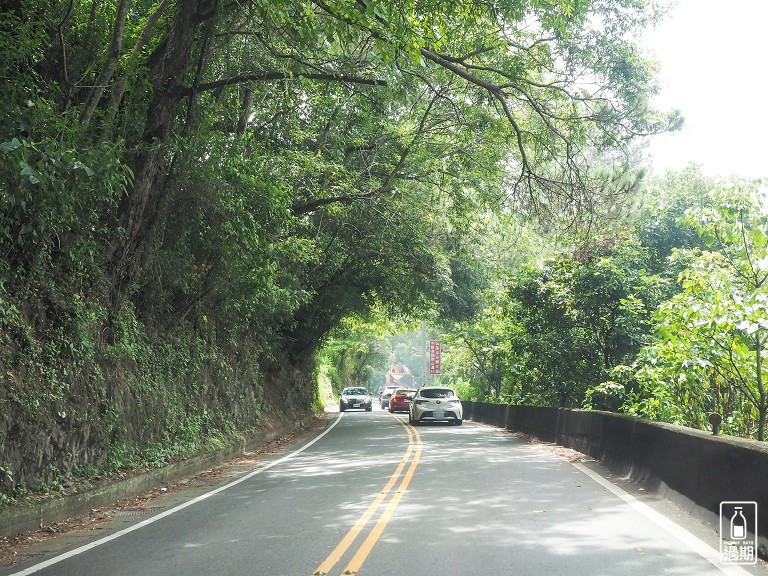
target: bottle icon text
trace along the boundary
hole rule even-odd
[[[747,522],[742,512],[742,507],[735,507],[735,511],[731,519],[731,539],[736,540],[742,540],[747,538]]]
[[[719,512],[720,563],[724,565],[733,564],[756,565],[758,561],[757,553],[758,549],[758,507],[756,501],[721,501]]]

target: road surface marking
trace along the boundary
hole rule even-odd
[[[360,533],[370,520],[385,499],[400,476],[408,461],[414,447],[412,431],[405,427],[408,434],[408,447],[400,463],[383,489],[361,517],[357,521],[333,551],[313,573],[313,576],[325,576],[338,563]]]
[[[392,499],[379,520],[357,552],[343,572],[342,575],[356,574],[371,552],[373,547],[380,538],[390,519],[398,505],[404,493],[408,487],[418,464],[422,450],[422,444],[419,432],[401,419],[397,418],[406,429],[410,435],[412,430],[416,438],[416,450],[408,470],[406,474]]]
[[[707,560],[716,567],[729,576],[750,576],[749,572],[737,565],[726,565],[721,563],[719,552],[701,540],[679,525],[636,498],[583,464],[573,463],[575,467],[594,480],[650,520],[663,528],[695,552]]]

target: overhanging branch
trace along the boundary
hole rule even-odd
[[[295,216],[300,216],[311,213],[324,206],[338,203],[348,205],[356,201],[369,199],[371,195],[361,194],[359,195],[350,195],[334,196],[316,199],[305,203],[294,203],[291,207],[291,213]]]
[[[283,71],[268,71],[259,73],[240,75],[197,85],[194,88],[190,87],[180,88],[176,91],[179,96],[188,96],[194,93],[206,92],[224,88],[235,85],[249,83],[301,78],[322,81],[378,86],[386,86],[388,81],[381,79],[360,77],[344,74],[322,73],[291,73]]]

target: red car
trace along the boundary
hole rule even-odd
[[[400,388],[394,392],[389,400],[388,408],[390,413],[399,412],[409,412],[410,402],[416,392],[416,389]]]

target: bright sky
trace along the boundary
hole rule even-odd
[[[681,132],[653,138],[650,149],[653,172],[662,175],[667,169],[678,170],[693,162],[700,164],[706,174],[724,177],[734,175],[747,178],[768,177],[768,0],[671,0],[677,2],[670,14],[657,28],[646,35],[645,42],[661,66],[660,74],[663,90],[657,103],[664,109],[680,108],[686,120]]]

